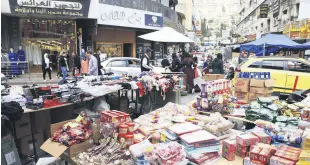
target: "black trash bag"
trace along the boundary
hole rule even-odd
[[[201,91],[200,87],[198,87],[200,86],[196,84],[194,87],[195,93],[200,93]]]
[[[11,121],[16,121],[20,119],[24,111],[23,109],[18,102],[14,101],[9,102],[1,103],[1,115],[4,116]]]

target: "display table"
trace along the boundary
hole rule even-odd
[[[35,138],[34,133],[35,135],[35,115],[34,117],[35,112],[50,110],[54,110],[58,108],[70,106],[76,104],[74,103],[65,103],[60,105],[46,108],[36,109],[37,110],[26,108],[24,106],[24,113],[29,113],[30,118],[31,134],[31,138],[33,142]],[[115,90],[112,90],[103,94],[102,96],[106,95],[109,94],[113,93],[118,92],[118,96],[120,99],[120,92],[123,88],[122,87]],[[38,157],[36,149],[36,145],[35,143],[31,143],[33,144],[33,153],[34,153],[33,157],[36,163],[38,161]],[[85,98],[82,102],[86,102],[92,100],[96,98],[101,97],[101,96],[95,97],[92,96],[92,97]],[[16,130],[14,129],[13,134],[15,138],[16,136]],[[13,127],[15,128],[15,124],[13,121]],[[76,102],[79,103],[81,102]]]

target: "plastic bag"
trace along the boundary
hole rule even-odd
[[[97,98],[95,101],[93,108],[93,110],[97,111],[101,111],[100,112],[104,110],[110,110],[110,106],[105,100],[103,97],[99,97],[101,98]]]

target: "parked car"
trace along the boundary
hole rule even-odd
[[[310,79],[310,62],[306,61],[305,59],[289,57],[254,57],[245,59],[242,63],[237,66],[236,72],[271,72],[271,78],[273,78],[275,82],[274,92],[287,93],[292,93],[293,89],[300,90],[306,90],[310,89],[310,82],[308,82]]]
[[[102,73],[105,73],[112,72],[115,74],[126,74],[129,76],[139,76],[141,73],[141,60],[137,58],[129,57],[117,57],[113,58],[110,58],[105,61],[104,60],[101,64],[103,68],[102,69]],[[157,73],[168,72],[170,72],[170,70],[162,67],[154,67],[153,71]]]

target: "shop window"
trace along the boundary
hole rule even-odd
[[[140,67],[141,63],[139,60],[128,60],[128,66],[131,67]]]
[[[310,66],[306,64],[300,62],[292,61],[288,61],[288,69],[289,71],[302,72],[310,73]]]
[[[261,61],[257,61],[248,66],[250,68],[260,68],[260,66],[262,62]]]
[[[279,70],[283,70],[284,68],[284,61],[263,61],[262,66],[262,68],[267,69]]]
[[[119,60],[115,61],[111,61],[108,65],[110,67],[126,67],[127,65],[127,61],[125,60]]]
[[[123,44],[121,43],[109,43],[101,42],[97,42],[96,48],[97,48],[98,50],[99,48],[102,53],[106,53],[108,56],[109,57],[123,57]]]

